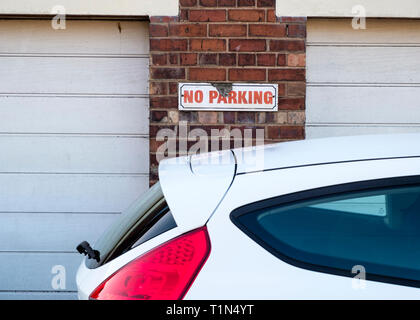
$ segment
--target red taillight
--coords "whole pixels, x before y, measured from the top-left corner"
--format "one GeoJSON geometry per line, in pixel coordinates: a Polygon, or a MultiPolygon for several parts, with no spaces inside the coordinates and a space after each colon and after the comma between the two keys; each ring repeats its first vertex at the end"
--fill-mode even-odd
{"type": "Polygon", "coordinates": [[[191,285],[210,253],[210,243],[206,227],[202,227],[171,240],[156,248],[146,253],[123,267],[106,280],[91,294],[90,298],[101,300],[173,300],[182,299],[191,285]]]}

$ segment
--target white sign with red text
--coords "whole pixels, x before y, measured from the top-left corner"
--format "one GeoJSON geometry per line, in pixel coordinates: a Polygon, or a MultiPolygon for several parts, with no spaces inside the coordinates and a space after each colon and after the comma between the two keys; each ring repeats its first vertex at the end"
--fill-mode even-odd
{"type": "Polygon", "coordinates": [[[241,83],[231,84],[223,84],[197,83],[179,83],[179,110],[189,111],[190,110],[236,111],[278,111],[278,84],[245,84],[241,83]]]}

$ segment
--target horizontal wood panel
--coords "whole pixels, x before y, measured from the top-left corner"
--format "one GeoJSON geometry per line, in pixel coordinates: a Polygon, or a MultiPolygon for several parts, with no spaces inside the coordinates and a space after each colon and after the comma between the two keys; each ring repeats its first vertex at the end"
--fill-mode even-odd
{"type": "Polygon", "coordinates": [[[149,141],[148,137],[88,136],[69,136],[65,135],[55,136],[9,135],[0,135],[0,173],[10,172],[19,173],[115,173],[149,174],[149,157],[144,155],[148,151],[149,141]]]}
{"type": "Polygon", "coordinates": [[[320,126],[306,125],[306,138],[308,139],[329,137],[336,136],[364,135],[369,134],[385,134],[408,133],[420,133],[420,126],[378,126],[341,126],[337,125],[333,126],[320,126]]]}
{"type": "Polygon", "coordinates": [[[420,124],[420,87],[347,87],[315,86],[307,86],[307,98],[310,104],[306,112],[308,124],[321,123],[353,123],[412,124],[420,124]]]}
{"type": "Polygon", "coordinates": [[[310,83],[365,83],[370,84],[383,83],[387,84],[400,83],[407,84],[420,83],[420,64],[417,62],[420,55],[420,47],[308,47],[307,52],[307,81],[310,83]]]}
{"type": "Polygon", "coordinates": [[[53,266],[58,265],[64,266],[66,271],[66,291],[75,291],[77,288],[75,280],[76,272],[84,256],[77,253],[10,253],[0,252],[0,291],[14,290],[39,291],[59,291],[52,288],[52,280],[54,276],[52,272],[53,266]]]}
{"type": "Polygon", "coordinates": [[[148,33],[148,22],[113,21],[75,20],[66,20],[66,29],[56,30],[52,28],[52,20],[0,20],[0,53],[25,53],[74,54],[149,54],[148,33]]]}
{"type": "Polygon", "coordinates": [[[311,138],[348,135],[420,132],[420,79],[418,58],[420,54],[420,21],[412,20],[367,19],[367,30],[354,30],[351,25],[351,19],[308,19],[307,78],[308,83],[306,101],[307,109],[306,137],[311,138]]]}
{"type": "Polygon", "coordinates": [[[58,251],[75,252],[77,244],[85,240],[93,244],[106,229],[119,215],[117,214],[101,214],[85,213],[81,214],[61,213],[8,213],[0,212],[0,251],[58,251]]]}
{"type": "Polygon", "coordinates": [[[112,213],[121,212],[125,209],[136,199],[148,189],[149,181],[148,176],[142,175],[72,175],[66,174],[62,175],[58,174],[0,174],[0,212],[93,212],[112,213]]]}
{"type": "Polygon", "coordinates": [[[48,292],[34,291],[28,292],[22,291],[18,292],[14,291],[8,291],[4,292],[0,292],[0,300],[77,300],[77,292],[63,292],[59,291],[53,292],[48,292]]]}
{"type": "Polygon", "coordinates": [[[385,44],[389,45],[400,44],[420,44],[420,20],[398,19],[367,19],[366,24],[366,29],[353,29],[352,24],[352,19],[308,19],[307,25],[308,31],[307,42],[309,45],[318,44],[344,44],[348,43],[363,44],[385,44]]]}
{"type": "Polygon", "coordinates": [[[12,93],[61,94],[118,94],[122,95],[137,94],[148,94],[148,58],[115,58],[81,57],[14,57],[0,56],[0,93],[8,94],[12,93]]]}
{"type": "Polygon", "coordinates": [[[102,134],[148,134],[149,130],[148,120],[149,114],[148,98],[123,98],[113,97],[109,98],[93,97],[24,97],[0,96],[0,133],[79,133],[102,134]]]}

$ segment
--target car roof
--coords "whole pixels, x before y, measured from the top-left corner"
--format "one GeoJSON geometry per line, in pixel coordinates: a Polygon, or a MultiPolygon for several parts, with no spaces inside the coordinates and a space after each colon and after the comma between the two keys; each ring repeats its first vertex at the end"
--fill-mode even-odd
{"type": "Polygon", "coordinates": [[[233,150],[237,159],[237,174],[241,174],[262,171],[313,165],[346,162],[380,159],[386,159],[412,157],[420,157],[420,133],[413,134],[364,135],[313,139],[289,142],[285,142],[262,146],[249,148],[237,149],[233,150]]]}

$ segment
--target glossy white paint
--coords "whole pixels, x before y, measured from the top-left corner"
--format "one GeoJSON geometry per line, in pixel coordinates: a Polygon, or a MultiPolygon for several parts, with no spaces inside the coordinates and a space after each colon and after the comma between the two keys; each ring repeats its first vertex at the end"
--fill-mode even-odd
{"type": "Polygon", "coordinates": [[[172,213],[177,224],[190,230],[204,225],[222,199],[233,180],[235,173],[235,160],[231,151],[223,151],[200,155],[195,155],[188,157],[174,158],[162,161],[159,166],[159,176],[163,192],[172,213]],[[203,194],[202,190],[212,190],[203,194]]]}
{"type": "MultiPolygon", "coordinates": [[[[198,190],[187,169],[178,170],[180,165],[165,168],[166,177],[161,183],[169,204],[177,203],[172,209],[175,217],[185,217],[177,220],[179,226],[135,248],[105,265],[93,270],[88,270],[83,262],[79,268],[77,279],[79,298],[86,299],[97,286],[114,272],[135,258],[162,243],[176,236],[199,226],[206,224],[210,235],[212,249],[209,258],[186,295],[185,299],[420,299],[420,289],[371,281],[367,282],[366,290],[353,290],[351,278],[311,271],[290,265],[278,259],[249,238],[231,222],[229,215],[236,208],[257,201],[304,190],[352,182],[400,176],[420,175],[420,151],[418,143],[420,135],[412,135],[332,138],[307,141],[306,143],[292,142],[265,147],[265,169],[282,168],[276,170],[251,172],[234,176],[234,180],[222,201],[205,224],[203,216],[195,219],[199,206],[191,197],[180,192],[179,180],[184,179],[183,190],[189,190],[202,199],[209,196],[222,185],[219,180],[207,179],[209,174],[217,174],[218,166],[206,166],[192,163],[193,171],[203,173],[203,180],[209,182],[198,190]],[[189,201],[193,201],[194,205],[188,208],[189,201]],[[169,171],[181,171],[180,175],[169,171]]],[[[237,159],[244,153],[252,154],[252,150],[234,150],[237,159]]],[[[207,208],[203,201],[202,209],[208,213],[212,211],[213,205],[207,208]]],[[[247,168],[239,165],[237,172],[245,173],[247,168]]],[[[184,166],[188,166],[186,159],[180,159],[184,166]]],[[[231,173],[222,167],[221,174],[231,173]]]]}
{"type": "Polygon", "coordinates": [[[323,299],[420,299],[420,289],[369,281],[364,290],[355,290],[352,286],[352,278],[326,274],[302,269],[283,262],[261,247],[241,231],[231,222],[229,215],[235,208],[257,201],[289,193],[336,184],[389,177],[420,174],[420,158],[415,159],[367,161],[306,167],[248,174],[237,176],[223,201],[207,225],[211,239],[212,251],[209,258],[184,299],[323,299]]]}
{"type": "Polygon", "coordinates": [[[398,135],[368,135],[325,138],[298,141],[290,143],[284,143],[268,145],[261,149],[249,148],[234,150],[238,163],[237,173],[241,173],[255,171],[255,164],[248,160],[259,156],[258,166],[260,170],[267,169],[283,168],[306,165],[359,160],[364,159],[417,156],[420,154],[420,134],[400,134],[398,135]]]}

